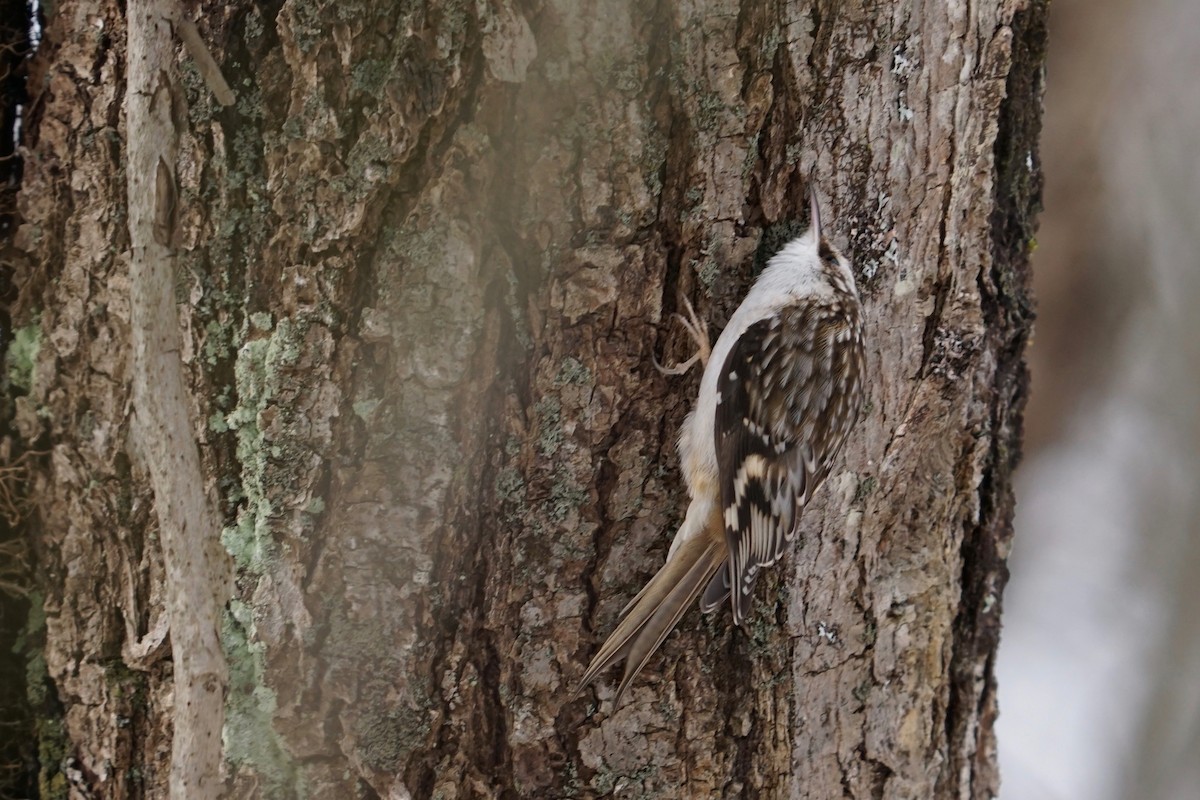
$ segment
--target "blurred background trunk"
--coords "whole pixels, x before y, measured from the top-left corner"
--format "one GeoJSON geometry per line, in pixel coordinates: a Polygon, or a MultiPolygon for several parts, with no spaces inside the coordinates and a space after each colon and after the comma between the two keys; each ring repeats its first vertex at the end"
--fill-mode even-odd
{"type": "Polygon", "coordinates": [[[1196,268],[1200,249],[1200,81],[1200,6],[1190,0],[1060,0],[1053,9],[1044,148],[1047,185],[1046,211],[1033,258],[1040,311],[1036,344],[1030,349],[1034,391],[1029,409],[1028,462],[1018,482],[1017,541],[999,665],[1003,713],[999,727],[1005,800],[1200,800],[1200,554],[1200,314],[1200,271],[1196,268]]]}
{"type": "MultiPolygon", "coordinates": [[[[223,740],[230,797],[992,797],[996,794],[994,664],[1026,380],[1022,357],[1031,322],[1027,254],[1040,187],[1038,154],[1045,3],[1016,1],[963,5],[749,2],[456,2],[385,4],[293,0],[201,8],[197,24],[238,96],[228,109],[215,104],[191,60],[179,50],[178,286],[196,432],[237,582],[222,632],[230,670],[223,740]],[[833,239],[852,255],[867,312],[871,379],[865,418],[804,521],[800,546],[758,591],[758,607],[746,632],[691,611],[619,709],[611,708],[611,677],[572,701],[568,693],[624,604],[660,564],[685,504],[673,442],[699,377],[662,378],[651,361],[685,356],[689,344],[668,315],[686,294],[718,333],[767,257],[802,226],[807,174],[815,174],[833,239]]],[[[172,678],[162,559],[146,469],[130,438],[130,338],[123,102],[126,48],[122,3],[80,0],[48,8],[40,49],[30,64],[19,223],[8,258],[17,287],[8,352],[10,454],[33,450],[31,540],[36,573],[25,643],[45,796],[164,796],[171,736],[172,678]]]]}

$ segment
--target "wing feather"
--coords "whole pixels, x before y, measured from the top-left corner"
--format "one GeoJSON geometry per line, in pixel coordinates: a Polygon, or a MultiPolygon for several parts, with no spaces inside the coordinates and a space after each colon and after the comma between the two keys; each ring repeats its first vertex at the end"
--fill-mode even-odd
{"type": "Polygon", "coordinates": [[[856,303],[851,307],[835,299],[825,303],[806,302],[789,305],[748,327],[733,347],[720,374],[715,433],[729,564],[716,575],[704,597],[705,607],[721,601],[726,590],[730,592],[735,622],[741,624],[748,614],[750,593],[762,569],[776,563],[796,534],[799,514],[814,488],[823,480],[832,460],[857,416],[861,401],[862,341],[856,303]]]}

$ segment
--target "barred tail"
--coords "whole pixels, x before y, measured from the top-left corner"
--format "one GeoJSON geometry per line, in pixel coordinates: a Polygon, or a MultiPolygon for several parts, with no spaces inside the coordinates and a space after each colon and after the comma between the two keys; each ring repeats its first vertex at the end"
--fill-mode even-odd
{"type": "Polygon", "coordinates": [[[619,705],[621,698],[630,684],[724,562],[726,558],[726,543],[701,535],[685,541],[624,611],[620,622],[593,659],[576,690],[576,695],[603,671],[622,658],[626,659],[624,675],[614,699],[614,706],[619,705]]]}

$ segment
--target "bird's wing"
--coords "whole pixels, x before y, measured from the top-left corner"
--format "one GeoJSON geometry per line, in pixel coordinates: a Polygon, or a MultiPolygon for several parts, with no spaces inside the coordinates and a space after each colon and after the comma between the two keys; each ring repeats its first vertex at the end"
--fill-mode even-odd
{"type": "MultiPolygon", "coordinates": [[[[775,563],[795,534],[800,510],[822,480],[860,410],[862,344],[855,323],[836,302],[815,303],[810,299],[790,305],[748,327],[735,343],[720,373],[715,432],[724,522],[729,553],[728,572],[715,578],[728,583],[735,622],[740,625],[748,614],[751,591],[761,569],[775,563]]],[[[704,599],[721,592],[712,586],[704,599]]]]}

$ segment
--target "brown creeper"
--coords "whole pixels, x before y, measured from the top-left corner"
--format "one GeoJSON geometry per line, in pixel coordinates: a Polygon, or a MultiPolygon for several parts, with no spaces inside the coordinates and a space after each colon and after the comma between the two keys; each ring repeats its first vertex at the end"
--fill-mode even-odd
{"type": "Polygon", "coordinates": [[[747,616],[752,589],[762,569],[776,563],[796,534],[800,511],[824,478],[859,414],[863,393],[864,351],[861,308],[849,262],[821,234],[820,212],[814,193],[810,192],[811,226],[804,235],[786,244],[769,262],[710,351],[706,330],[688,304],[689,319],[680,318],[696,341],[698,353],[670,374],[680,374],[698,358],[705,367],[696,404],[681,430],[678,448],[691,502],[664,565],[626,608],[615,630],[594,657],[581,682],[580,689],[618,659],[627,659],[615,704],[698,595],[703,612],[713,611],[730,597],[734,621],[741,626],[747,616]]]}

